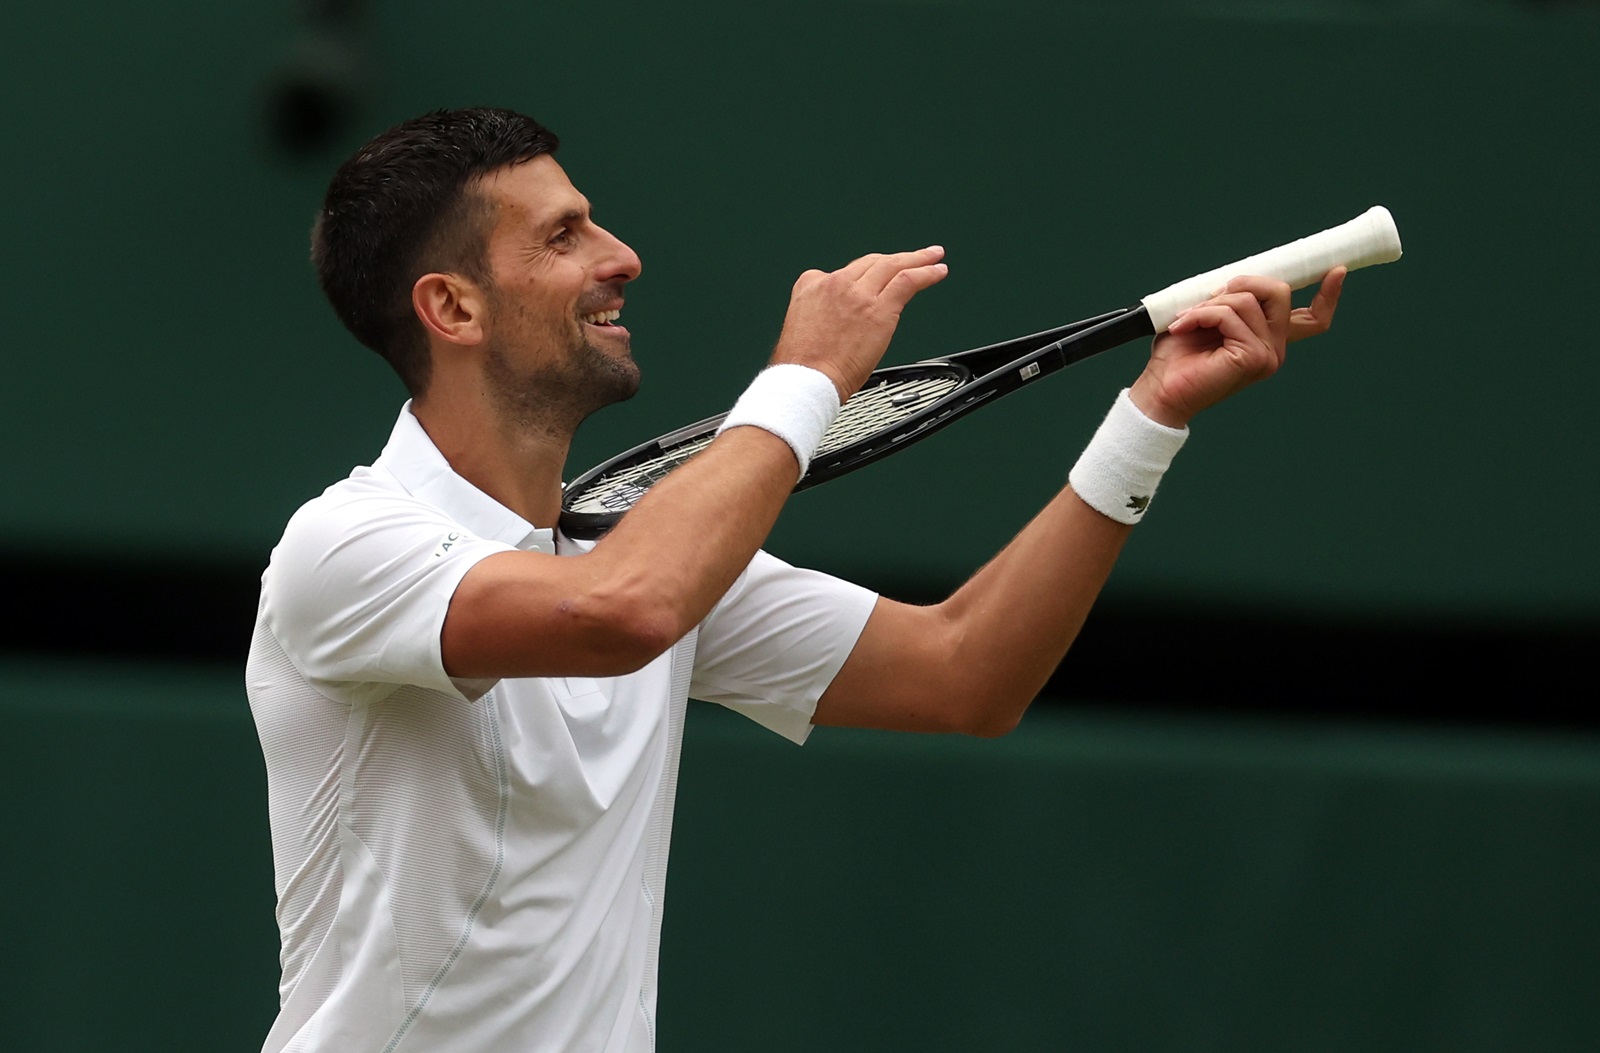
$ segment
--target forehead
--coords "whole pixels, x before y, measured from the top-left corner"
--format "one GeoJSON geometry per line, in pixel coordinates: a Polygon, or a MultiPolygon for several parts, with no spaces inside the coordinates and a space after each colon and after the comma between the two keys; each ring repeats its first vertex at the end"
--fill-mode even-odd
{"type": "Polygon", "coordinates": [[[589,202],[572,184],[564,171],[552,156],[542,155],[525,162],[497,170],[484,177],[480,184],[481,190],[497,207],[500,225],[535,226],[550,223],[576,212],[586,214],[589,210],[589,202]]]}

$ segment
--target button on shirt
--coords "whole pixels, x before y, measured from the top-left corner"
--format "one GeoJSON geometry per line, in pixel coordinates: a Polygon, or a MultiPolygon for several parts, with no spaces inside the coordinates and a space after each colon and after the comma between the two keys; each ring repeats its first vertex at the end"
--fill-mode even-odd
{"type": "Polygon", "coordinates": [[[799,743],[806,738],[816,700],[845,661],[876,601],[871,591],[759,554],[697,630],[639,671],[617,678],[552,677],[494,681],[453,679],[443,669],[438,640],[450,597],[466,571],[487,555],[514,549],[578,556],[590,547],[531,525],[454,473],[410,412],[407,404],[380,458],[302,507],[290,521],[266,571],[246,678],[266,762],[282,949],[281,1009],[265,1051],[644,1051],[653,1050],[657,956],[679,750],[687,697],[725,704],[799,743]]]}

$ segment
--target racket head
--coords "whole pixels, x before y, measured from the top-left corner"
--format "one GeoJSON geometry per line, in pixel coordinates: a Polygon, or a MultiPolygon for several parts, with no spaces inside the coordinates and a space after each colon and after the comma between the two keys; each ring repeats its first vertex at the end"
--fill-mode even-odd
{"type": "Polygon", "coordinates": [[[949,402],[974,377],[971,369],[948,360],[933,360],[927,362],[880,368],[843,406],[821,441],[807,472],[796,485],[797,492],[865,464],[905,444],[905,440],[922,429],[907,430],[905,426],[920,417],[926,420],[930,412],[949,402]]]}
{"type": "MultiPolygon", "coordinates": [[[[806,475],[796,485],[797,492],[885,454],[901,443],[885,439],[902,423],[924,413],[971,380],[972,372],[959,364],[937,360],[875,370],[865,385],[847,401],[824,436],[806,475]]],[[[602,536],[649,488],[711,444],[726,414],[718,414],[659,437],[613,457],[566,484],[562,495],[561,528],[568,537],[585,540],[602,536]]]]}
{"type": "Polygon", "coordinates": [[[581,540],[598,538],[611,529],[624,513],[655,484],[709,445],[725,417],[724,412],[658,437],[606,460],[563,486],[560,528],[568,537],[581,540]]]}

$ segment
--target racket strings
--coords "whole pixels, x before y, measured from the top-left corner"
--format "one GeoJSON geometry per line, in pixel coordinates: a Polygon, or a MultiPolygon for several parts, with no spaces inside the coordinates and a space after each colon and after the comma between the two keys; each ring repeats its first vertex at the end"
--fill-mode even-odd
{"type": "Polygon", "coordinates": [[[661,481],[671,472],[709,445],[715,436],[714,432],[685,441],[645,460],[604,474],[580,492],[569,495],[567,505],[569,511],[591,514],[617,513],[625,511],[638,501],[650,487],[661,481]]]}
{"type": "Polygon", "coordinates": [[[873,437],[921,411],[959,386],[963,375],[952,372],[947,374],[887,379],[859,391],[847,401],[824,436],[815,456],[820,457],[873,437]]]}
{"type": "MultiPolygon", "coordinates": [[[[957,369],[947,372],[906,377],[886,378],[857,392],[845,404],[822,439],[815,456],[823,456],[879,436],[938,401],[961,384],[965,374],[957,369]]],[[[715,436],[714,431],[688,439],[643,460],[604,473],[583,489],[568,493],[565,506],[568,511],[585,514],[621,513],[632,507],[647,490],[709,445],[715,436]]]]}

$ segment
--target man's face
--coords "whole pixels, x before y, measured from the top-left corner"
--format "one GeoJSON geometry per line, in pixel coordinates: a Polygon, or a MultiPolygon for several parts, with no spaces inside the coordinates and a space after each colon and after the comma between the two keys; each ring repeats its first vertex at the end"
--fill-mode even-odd
{"type": "Polygon", "coordinates": [[[553,157],[544,156],[497,171],[484,179],[479,188],[496,206],[487,252],[492,277],[486,373],[497,401],[522,425],[561,430],[572,428],[592,411],[632,396],[638,388],[639,371],[631,355],[629,332],[616,322],[623,303],[623,285],[639,275],[641,264],[635,252],[593,221],[588,201],[575,189],[553,157]]]}

